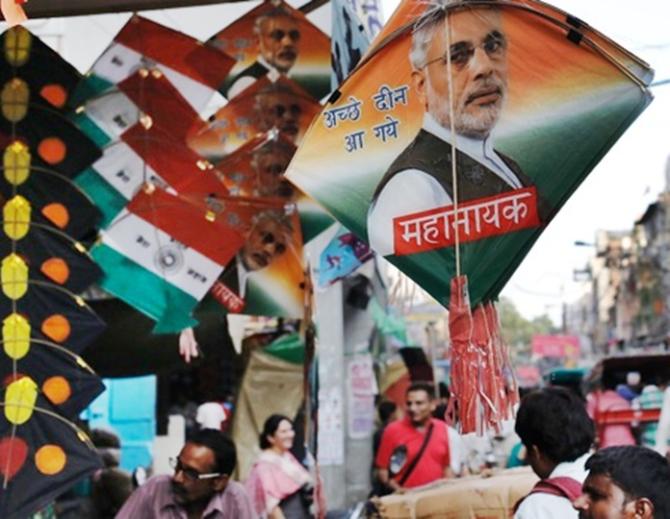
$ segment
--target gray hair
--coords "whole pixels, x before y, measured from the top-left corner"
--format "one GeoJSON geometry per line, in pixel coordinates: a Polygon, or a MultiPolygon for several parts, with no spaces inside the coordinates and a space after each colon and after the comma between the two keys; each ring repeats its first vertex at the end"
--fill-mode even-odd
{"type": "Polygon", "coordinates": [[[430,0],[428,7],[424,11],[415,24],[412,33],[411,49],[409,56],[412,66],[416,71],[426,66],[428,49],[437,30],[442,28],[442,24],[446,18],[448,10],[454,10],[460,7],[467,7],[473,0],[430,0]]]}
{"type": "Polygon", "coordinates": [[[289,239],[294,229],[290,216],[284,208],[284,210],[270,209],[266,209],[260,211],[253,216],[251,220],[252,222],[252,231],[259,224],[264,221],[271,220],[277,223],[289,239]]]}
{"type": "Polygon", "coordinates": [[[253,31],[255,35],[260,35],[264,23],[269,20],[276,18],[288,18],[292,20],[297,23],[297,20],[292,12],[286,7],[280,4],[263,13],[256,18],[254,24],[253,31]]]}

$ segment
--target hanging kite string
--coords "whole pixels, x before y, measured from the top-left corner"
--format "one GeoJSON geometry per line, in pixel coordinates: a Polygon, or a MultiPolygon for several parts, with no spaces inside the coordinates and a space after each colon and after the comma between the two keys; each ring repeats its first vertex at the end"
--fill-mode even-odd
{"type": "Polygon", "coordinates": [[[453,197],[453,202],[456,225],[455,234],[455,270],[457,278],[461,275],[460,252],[460,227],[458,224],[458,209],[459,201],[457,171],[456,138],[454,116],[454,107],[453,84],[450,47],[451,47],[451,31],[449,21],[449,13],[448,8],[444,5],[445,13],[445,28],[447,77],[449,104],[450,130],[451,138],[451,166],[453,197]]]}

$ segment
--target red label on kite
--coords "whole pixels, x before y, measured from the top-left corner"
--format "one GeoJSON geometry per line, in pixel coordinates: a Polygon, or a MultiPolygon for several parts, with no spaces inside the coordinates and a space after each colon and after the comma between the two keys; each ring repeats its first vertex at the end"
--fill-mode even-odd
{"type": "Polygon", "coordinates": [[[210,292],[216,300],[232,313],[238,313],[242,311],[245,304],[244,300],[242,299],[223,283],[219,281],[216,281],[210,290],[210,292]]]}
{"type": "Polygon", "coordinates": [[[406,255],[448,247],[454,245],[457,232],[461,243],[470,242],[493,236],[505,234],[527,228],[538,226],[540,222],[537,210],[537,195],[535,187],[512,190],[499,195],[459,203],[457,212],[452,205],[393,218],[394,232],[394,255],[406,255]]]}

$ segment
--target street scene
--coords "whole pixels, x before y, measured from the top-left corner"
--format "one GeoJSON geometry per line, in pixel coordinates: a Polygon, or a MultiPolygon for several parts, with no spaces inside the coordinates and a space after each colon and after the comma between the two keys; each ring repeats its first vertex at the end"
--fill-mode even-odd
{"type": "Polygon", "coordinates": [[[634,8],[606,0],[194,0],[78,1],[4,0],[0,6],[0,114],[2,237],[0,241],[0,519],[437,519],[670,519],[670,112],[670,5],[664,0],[641,0],[634,8]]]}

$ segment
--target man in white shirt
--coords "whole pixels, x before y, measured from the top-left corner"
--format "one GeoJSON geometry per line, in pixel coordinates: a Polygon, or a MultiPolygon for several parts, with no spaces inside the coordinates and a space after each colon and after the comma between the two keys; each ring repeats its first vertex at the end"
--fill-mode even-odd
{"type": "Polygon", "coordinates": [[[394,160],[374,192],[368,215],[367,226],[369,243],[381,255],[394,254],[393,218],[450,205],[453,199],[452,172],[452,139],[457,147],[456,162],[458,173],[458,199],[462,201],[490,196],[532,185],[515,162],[493,148],[491,133],[500,116],[507,91],[507,43],[499,10],[492,8],[471,7],[453,11],[448,15],[451,45],[447,56],[445,38],[446,13],[443,7],[431,4],[413,32],[410,56],[413,87],[426,111],[421,129],[411,144],[394,160]],[[453,94],[453,122],[451,118],[449,97],[449,75],[453,94]],[[446,64],[449,56],[451,68],[446,64]]]}
{"type": "Polygon", "coordinates": [[[222,402],[211,401],[203,403],[197,408],[196,421],[199,425],[201,429],[212,429],[220,431],[222,430],[222,424],[227,420],[227,414],[222,402]]]}
{"type": "Polygon", "coordinates": [[[581,495],[582,484],[588,475],[585,466],[594,437],[594,426],[586,411],[584,403],[572,392],[562,388],[550,387],[530,393],[524,397],[519,408],[515,429],[527,451],[527,458],[533,470],[541,479],[529,494],[517,506],[514,519],[578,519],[578,514],[572,505],[572,501],[581,495]]]}

